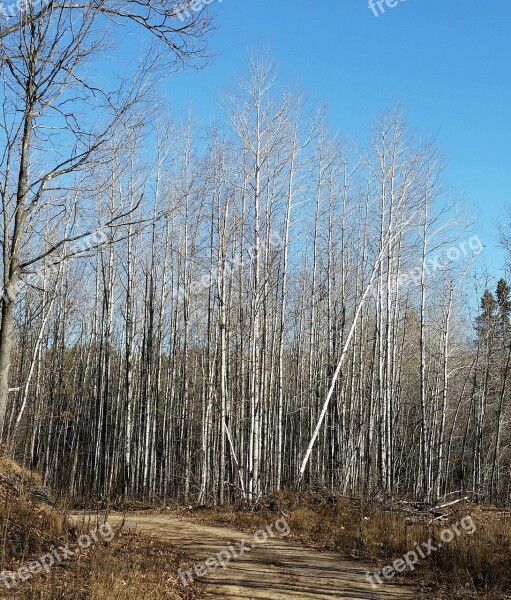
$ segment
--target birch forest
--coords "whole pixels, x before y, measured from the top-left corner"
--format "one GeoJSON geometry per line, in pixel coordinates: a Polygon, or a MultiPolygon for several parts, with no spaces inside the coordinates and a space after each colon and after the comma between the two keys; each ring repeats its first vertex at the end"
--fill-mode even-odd
{"type": "MultiPolygon", "coordinates": [[[[221,505],[236,500],[254,502],[275,490],[314,488],[384,498],[404,497],[432,502],[458,491],[478,501],[509,502],[511,493],[511,352],[509,287],[503,278],[493,290],[476,267],[485,245],[444,176],[444,160],[435,140],[413,130],[400,106],[383,111],[364,140],[351,140],[331,130],[326,109],[313,107],[299,89],[282,86],[270,58],[250,57],[245,73],[222,93],[216,120],[205,124],[191,113],[178,115],[149,89],[145,75],[154,65],[143,64],[128,85],[100,93],[74,74],[76,65],[100,48],[85,44],[92,23],[84,12],[72,40],[46,33],[61,26],[55,13],[2,38],[2,97],[0,176],[3,296],[0,344],[0,402],[4,443],[14,459],[43,474],[44,482],[62,497],[114,503],[124,499],[221,505]],[[112,120],[88,115],[85,106],[103,100],[112,120]]],[[[195,18],[181,35],[197,36],[207,23],[195,18]]],[[[187,41],[172,50],[180,59],[194,55],[187,41]]]]}

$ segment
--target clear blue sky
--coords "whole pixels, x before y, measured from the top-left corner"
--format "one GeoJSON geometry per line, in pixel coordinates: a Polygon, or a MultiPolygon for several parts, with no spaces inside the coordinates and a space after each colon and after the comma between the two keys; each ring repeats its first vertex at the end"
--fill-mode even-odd
{"type": "Polygon", "coordinates": [[[219,29],[213,33],[210,48],[217,55],[208,69],[171,76],[162,86],[177,113],[191,105],[206,124],[214,111],[219,91],[232,82],[234,76],[244,72],[249,51],[269,50],[284,81],[297,82],[309,92],[311,99],[323,102],[329,107],[331,124],[342,132],[364,140],[379,112],[398,101],[407,110],[411,127],[437,135],[438,144],[448,162],[447,181],[464,196],[467,209],[479,217],[474,229],[486,245],[485,260],[494,270],[503,268],[503,254],[495,247],[496,225],[504,216],[505,207],[511,204],[511,0],[400,0],[397,6],[376,18],[365,0],[225,0],[210,5],[219,29]]]}

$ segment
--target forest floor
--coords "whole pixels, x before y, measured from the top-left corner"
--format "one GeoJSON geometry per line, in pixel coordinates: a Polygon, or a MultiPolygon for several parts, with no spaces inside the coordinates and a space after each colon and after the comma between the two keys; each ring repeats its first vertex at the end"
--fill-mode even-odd
{"type": "MultiPolygon", "coordinates": [[[[161,506],[133,503],[123,507],[126,515],[125,530],[148,536],[177,548],[197,570],[182,574],[184,580],[194,578],[199,594],[205,590],[209,598],[288,599],[374,599],[423,597],[438,600],[511,600],[511,512],[490,506],[482,506],[459,500],[438,508],[403,500],[388,502],[311,491],[298,495],[287,490],[262,500],[256,506],[242,505],[218,507],[198,506],[161,506]],[[215,557],[221,552],[226,568],[218,565],[215,557]],[[396,572],[406,558],[413,563],[396,572]],[[383,584],[372,586],[378,575],[383,584]],[[253,543],[262,537],[268,539],[263,543],[253,543]],[[246,546],[254,546],[250,551],[240,552],[246,546]],[[231,554],[242,554],[231,560],[231,554]]],[[[110,520],[116,523],[122,522],[121,516],[111,516],[110,520]]]]}
{"type": "MultiPolygon", "coordinates": [[[[383,581],[382,570],[388,577],[387,581],[401,586],[400,593],[408,593],[413,589],[414,595],[439,600],[511,600],[511,511],[489,506],[482,506],[459,501],[438,509],[408,501],[388,502],[314,492],[309,492],[299,495],[284,491],[270,497],[255,507],[243,506],[173,508],[173,512],[197,523],[201,527],[215,525],[252,533],[284,516],[289,529],[286,542],[325,552],[327,567],[344,564],[349,577],[363,570],[361,565],[372,565],[373,582],[375,572],[383,581]],[[412,562],[403,569],[402,558],[412,562]]],[[[352,596],[386,598],[385,591],[390,591],[392,597],[399,597],[395,586],[391,589],[386,586],[379,587],[374,596],[352,596]]],[[[341,573],[341,582],[346,579],[341,573]]]]}
{"type": "Polygon", "coordinates": [[[122,507],[122,512],[85,511],[70,517],[64,510],[55,508],[36,473],[30,472],[5,457],[0,457],[0,597],[24,600],[193,600],[224,598],[254,600],[335,600],[385,600],[417,597],[447,600],[511,600],[511,511],[461,502],[436,509],[404,500],[388,504],[378,501],[317,492],[302,493],[280,492],[255,504],[217,507],[166,506],[135,503],[122,507]],[[414,556],[413,564],[385,579],[382,575],[405,558],[414,556]],[[419,560],[419,547],[426,551],[426,543],[438,546],[419,560]],[[377,578],[375,572],[382,581],[381,585],[372,584],[377,578]]]}
{"type": "MultiPolygon", "coordinates": [[[[409,586],[382,585],[373,587],[365,578],[368,568],[359,562],[342,558],[339,554],[319,551],[287,542],[277,533],[275,538],[256,543],[253,536],[234,529],[194,522],[181,515],[131,514],[125,517],[124,527],[128,528],[181,548],[197,566],[223,552],[225,567],[213,568],[200,580],[204,582],[206,597],[254,600],[328,600],[341,599],[351,600],[407,599],[416,595],[409,586]],[[226,557],[234,552],[241,555],[230,560],[226,557]]],[[[114,527],[123,521],[123,517],[112,515],[107,519],[114,527]]],[[[193,570],[183,576],[197,578],[193,570]]]]}
{"type": "Polygon", "coordinates": [[[124,529],[115,530],[107,523],[93,517],[74,522],[69,520],[61,510],[54,508],[40,477],[5,457],[0,456],[0,599],[36,600],[195,600],[204,596],[200,585],[183,586],[177,574],[177,568],[187,569],[190,563],[178,548],[164,541],[148,537],[140,533],[124,529]]]}

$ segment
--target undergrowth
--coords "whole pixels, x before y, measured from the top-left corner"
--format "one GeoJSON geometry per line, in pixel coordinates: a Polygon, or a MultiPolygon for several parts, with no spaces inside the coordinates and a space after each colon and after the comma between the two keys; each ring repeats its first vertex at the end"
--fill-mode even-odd
{"type": "Polygon", "coordinates": [[[278,493],[262,502],[256,509],[248,507],[204,508],[194,511],[196,518],[204,522],[226,525],[246,530],[262,529],[284,515],[291,529],[289,539],[320,549],[335,551],[352,558],[363,560],[374,565],[375,570],[383,568],[429,540],[437,546],[441,543],[442,547],[414,565],[414,570],[407,569],[392,581],[419,585],[430,597],[450,599],[461,598],[484,598],[495,600],[511,598],[511,517],[493,508],[461,503],[447,510],[445,519],[436,519],[406,503],[384,504],[327,493],[309,493],[300,496],[288,491],[278,493]],[[467,529],[458,526],[459,533],[448,543],[443,543],[440,538],[442,531],[460,523],[465,518],[467,529]],[[469,518],[476,530],[468,527],[469,518]]]}

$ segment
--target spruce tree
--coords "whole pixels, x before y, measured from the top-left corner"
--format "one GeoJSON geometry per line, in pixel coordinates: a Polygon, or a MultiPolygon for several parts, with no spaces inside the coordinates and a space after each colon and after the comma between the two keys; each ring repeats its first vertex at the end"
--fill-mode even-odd
{"type": "Polygon", "coordinates": [[[509,342],[510,326],[511,302],[510,297],[510,287],[504,279],[500,279],[497,285],[496,293],[497,301],[498,324],[497,322],[499,340],[501,341],[503,346],[507,345],[507,342],[509,342]]]}
{"type": "Polygon", "coordinates": [[[480,343],[486,339],[494,333],[495,327],[498,322],[499,315],[498,312],[498,305],[492,293],[487,289],[484,293],[481,300],[481,312],[476,319],[476,329],[480,343]]]}

